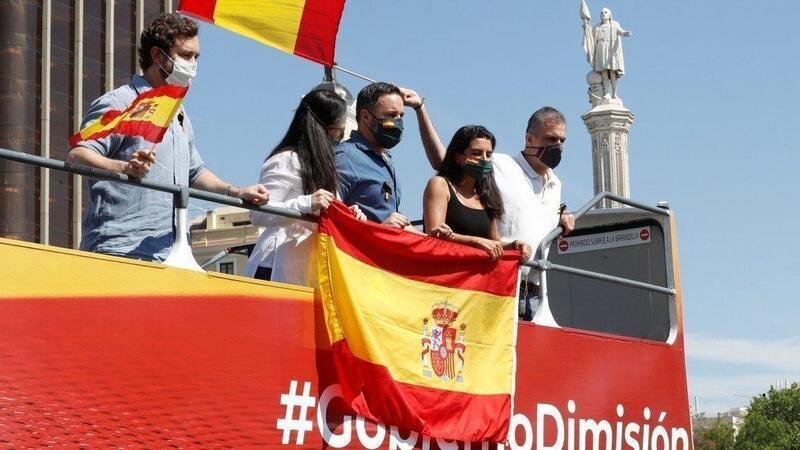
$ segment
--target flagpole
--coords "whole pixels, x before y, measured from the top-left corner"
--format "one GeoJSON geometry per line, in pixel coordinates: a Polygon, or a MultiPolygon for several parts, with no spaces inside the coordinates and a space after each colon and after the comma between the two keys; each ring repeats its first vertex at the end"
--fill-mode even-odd
{"type": "Polygon", "coordinates": [[[358,78],[362,79],[371,83],[375,83],[377,81],[370,78],[342,67],[335,63],[334,62],[333,68],[337,70],[348,74],[358,78]]]}

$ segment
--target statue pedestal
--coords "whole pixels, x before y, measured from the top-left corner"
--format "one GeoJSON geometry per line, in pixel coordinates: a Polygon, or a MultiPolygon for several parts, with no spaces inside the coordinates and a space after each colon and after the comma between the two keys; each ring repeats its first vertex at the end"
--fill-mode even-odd
{"type": "MultiPolygon", "coordinates": [[[[595,194],[606,190],[621,197],[630,198],[628,151],[628,135],[630,127],[635,118],[634,114],[622,105],[622,101],[614,101],[604,104],[599,104],[583,115],[582,118],[591,136],[592,146],[594,188],[595,194]]],[[[597,206],[601,208],[622,207],[619,203],[605,199],[597,206]]]]}

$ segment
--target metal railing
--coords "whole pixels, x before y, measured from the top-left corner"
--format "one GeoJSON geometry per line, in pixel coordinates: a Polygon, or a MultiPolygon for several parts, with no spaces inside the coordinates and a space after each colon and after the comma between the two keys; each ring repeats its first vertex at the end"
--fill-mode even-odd
{"type": "Polygon", "coordinates": [[[290,209],[271,206],[257,206],[241,199],[194,188],[167,183],[145,180],[118,173],[95,168],[42,157],[11,150],[0,148],[0,159],[4,159],[104,180],[108,180],[173,194],[173,202],[176,212],[176,231],[175,242],[167,258],[164,263],[171,266],[200,271],[204,270],[198,265],[191,252],[191,248],[186,237],[189,231],[187,210],[190,197],[230,206],[235,206],[254,211],[262,212],[305,221],[316,222],[317,218],[312,215],[306,215],[290,209]]]}
{"type": "MultiPolygon", "coordinates": [[[[559,225],[544,237],[537,248],[536,255],[537,259],[528,262],[524,265],[540,271],[540,278],[539,295],[541,302],[536,312],[533,320],[537,323],[550,326],[558,326],[552,314],[547,293],[547,271],[551,270],[563,272],[613,283],[634,288],[670,295],[675,295],[675,289],[668,286],[661,286],[621,277],[586,270],[552,263],[547,260],[547,254],[545,250],[551,245],[552,241],[565,230],[559,225]]],[[[648,212],[669,217],[672,213],[667,209],[649,206],[605,191],[598,194],[580,208],[573,213],[576,221],[604,199],[609,199],[648,212]]]]}
{"type": "MultiPolygon", "coordinates": [[[[176,241],[164,264],[188,269],[202,271],[191,252],[191,248],[186,237],[189,231],[187,215],[188,201],[190,197],[217,203],[309,222],[317,222],[317,217],[284,208],[269,206],[257,206],[244,200],[190,187],[141,179],[109,171],[0,148],[0,159],[4,159],[104,180],[109,180],[155,190],[172,194],[174,206],[176,210],[176,241]]],[[[559,226],[546,235],[539,245],[537,253],[539,258],[524,264],[541,272],[540,296],[542,303],[536,314],[537,319],[541,313],[543,322],[555,323],[549,308],[546,285],[546,273],[549,269],[610,282],[635,288],[671,295],[676,294],[674,289],[633,280],[552,263],[544,257],[545,251],[554,239],[562,233],[563,229],[559,226]]],[[[574,213],[575,219],[579,219],[603,199],[610,199],[649,212],[666,216],[670,215],[669,210],[646,205],[606,192],[601,192],[574,213]]]]}
{"type": "Polygon", "coordinates": [[[293,210],[265,205],[260,207],[236,197],[232,197],[198,189],[166,183],[144,180],[113,172],[82,165],[68,163],[61,161],[23,153],[16,151],[0,148],[0,158],[30,164],[41,167],[48,168],[99,179],[110,180],[169,193],[174,195],[176,207],[185,209],[189,197],[205,200],[231,206],[236,206],[251,210],[273,214],[305,221],[317,222],[316,216],[306,215],[293,210]]]}

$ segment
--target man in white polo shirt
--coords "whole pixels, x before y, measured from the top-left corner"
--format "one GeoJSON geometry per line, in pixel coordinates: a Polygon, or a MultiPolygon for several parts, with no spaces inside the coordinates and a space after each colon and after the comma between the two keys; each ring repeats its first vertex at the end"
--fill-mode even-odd
{"type": "MultiPolygon", "coordinates": [[[[528,122],[525,137],[525,148],[517,155],[493,154],[494,177],[503,199],[505,214],[498,225],[501,240],[518,240],[528,243],[533,249],[537,249],[542,239],[559,224],[565,229],[563,234],[567,234],[573,230],[575,222],[573,214],[562,214],[561,203],[561,182],[552,170],[558,165],[561,159],[563,143],[566,139],[566,119],[561,112],[551,107],[544,107],[533,113],[528,122]]],[[[524,320],[532,320],[538,301],[539,272],[531,269],[528,273],[524,273],[520,288],[519,316],[524,320]]]]}

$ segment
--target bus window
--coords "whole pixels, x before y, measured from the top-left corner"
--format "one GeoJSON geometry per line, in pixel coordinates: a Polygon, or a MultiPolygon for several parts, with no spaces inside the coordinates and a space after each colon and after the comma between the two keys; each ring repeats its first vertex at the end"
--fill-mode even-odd
{"type": "MultiPolygon", "coordinates": [[[[666,342],[670,332],[670,299],[668,295],[629,287],[613,283],[555,271],[549,271],[547,277],[548,296],[553,316],[560,326],[657,341],[666,342]]],[[[667,285],[664,232],[656,221],[647,220],[578,230],[564,239],[555,240],[550,250],[550,262],[663,286],[667,285]]]]}

